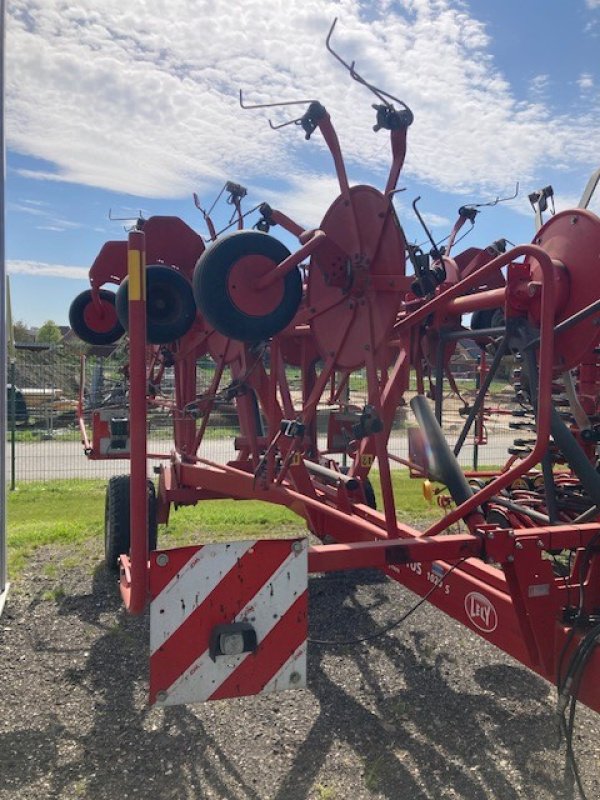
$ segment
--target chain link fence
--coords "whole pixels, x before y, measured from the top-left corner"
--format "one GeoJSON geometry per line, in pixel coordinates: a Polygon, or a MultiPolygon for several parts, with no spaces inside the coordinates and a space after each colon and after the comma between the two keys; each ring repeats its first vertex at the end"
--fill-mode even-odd
{"type": "MultiPolygon", "coordinates": [[[[7,389],[7,475],[13,488],[22,482],[67,479],[107,478],[112,475],[129,472],[127,459],[91,460],[84,455],[76,412],[79,395],[81,360],[80,348],[64,344],[45,349],[18,346],[14,361],[9,364],[9,383],[7,389]]],[[[504,463],[516,433],[508,427],[514,405],[514,392],[505,369],[506,379],[492,382],[492,392],[486,404],[485,444],[475,445],[471,432],[459,456],[461,466],[471,468],[475,460],[480,465],[498,465],[504,463]]],[[[116,408],[126,405],[123,365],[127,362],[122,348],[111,351],[94,348],[85,358],[83,403],[86,426],[90,431],[92,411],[109,406],[116,408]]],[[[236,457],[234,439],[240,434],[237,416],[233,403],[222,400],[215,404],[201,447],[200,456],[221,463],[236,457]]],[[[475,359],[463,359],[453,366],[459,396],[448,388],[444,399],[443,426],[449,443],[453,445],[464,423],[463,405],[474,402],[478,377],[475,359]]],[[[148,413],[148,453],[167,458],[172,448],[172,419],[169,413],[156,408],[148,413]]],[[[403,406],[398,407],[388,449],[391,454],[404,459],[408,457],[408,428],[416,425],[408,402],[417,388],[413,378],[403,406]]],[[[368,402],[365,374],[358,372],[350,376],[344,399],[354,409],[361,410],[368,402]]],[[[197,362],[197,393],[201,394],[208,391],[215,367],[208,357],[197,362]]],[[[325,404],[318,408],[317,426],[319,447],[326,449],[327,423],[331,408],[325,404]]],[[[300,370],[290,366],[288,373],[292,400],[296,408],[300,407],[302,394],[300,370]]],[[[161,393],[173,396],[174,377],[172,368],[166,370],[161,385],[161,393]]],[[[160,458],[150,462],[158,465],[160,458]]]]}

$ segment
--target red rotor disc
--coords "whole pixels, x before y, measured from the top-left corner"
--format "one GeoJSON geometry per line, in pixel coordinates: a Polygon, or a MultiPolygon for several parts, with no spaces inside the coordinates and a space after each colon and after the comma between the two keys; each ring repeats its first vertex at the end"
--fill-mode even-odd
{"type": "MultiPolygon", "coordinates": [[[[594,213],[583,209],[575,209],[561,212],[550,218],[538,232],[534,242],[539,245],[554,259],[565,265],[565,281],[567,288],[562,293],[566,298],[566,302],[560,303],[561,299],[559,291],[559,312],[555,319],[556,325],[589,305],[593,299],[600,296],[600,220],[594,213]]],[[[554,360],[557,370],[563,372],[578,365],[586,354],[600,342],[600,329],[597,324],[597,314],[593,314],[554,338],[554,360]]],[[[531,273],[533,281],[541,281],[541,269],[534,259],[528,258],[531,268],[531,273]]],[[[539,304],[532,308],[531,314],[535,322],[539,324],[539,304]]]]}
{"type": "Polygon", "coordinates": [[[241,358],[244,348],[244,344],[237,340],[231,339],[221,334],[214,329],[208,336],[208,351],[213,360],[217,363],[222,359],[225,365],[229,365],[237,359],[241,358]]]}
{"type": "Polygon", "coordinates": [[[272,272],[275,266],[273,260],[261,255],[253,254],[241,258],[231,267],[228,278],[227,286],[230,298],[239,310],[250,316],[263,317],[274,311],[282,301],[284,292],[284,286],[283,277],[263,288],[256,288],[256,282],[267,273],[272,272]]]}
{"type": "Polygon", "coordinates": [[[85,307],[83,313],[83,318],[85,323],[89,329],[97,333],[106,333],[113,329],[119,323],[114,304],[104,301],[100,298],[98,302],[90,301],[85,307]]]}
{"type": "Polygon", "coordinates": [[[326,213],[320,227],[328,235],[328,241],[313,254],[308,279],[308,309],[316,308],[310,324],[319,351],[324,358],[336,353],[336,367],[344,369],[358,368],[364,363],[367,350],[371,345],[375,351],[390,337],[405,287],[405,241],[390,200],[374,188],[367,186],[355,186],[350,189],[351,206],[343,196],[338,197],[326,213]],[[389,276],[388,291],[381,287],[380,280],[375,287],[371,276],[389,276]],[[321,314],[317,308],[332,305],[321,314]]]}

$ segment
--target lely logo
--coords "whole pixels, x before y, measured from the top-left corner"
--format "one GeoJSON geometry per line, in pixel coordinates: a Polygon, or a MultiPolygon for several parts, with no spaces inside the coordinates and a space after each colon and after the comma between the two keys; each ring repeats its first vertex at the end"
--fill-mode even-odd
{"type": "Polygon", "coordinates": [[[490,600],[485,596],[477,592],[471,592],[465,598],[465,608],[467,615],[474,626],[485,633],[491,633],[497,628],[498,622],[498,616],[495,608],[490,600]]]}

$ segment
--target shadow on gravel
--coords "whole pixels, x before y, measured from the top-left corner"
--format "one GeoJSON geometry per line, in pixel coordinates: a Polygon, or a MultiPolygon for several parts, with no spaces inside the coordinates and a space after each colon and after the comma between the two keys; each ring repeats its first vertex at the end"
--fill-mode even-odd
{"type": "MultiPolygon", "coordinates": [[[[389,799],[443,797],[452,786],[454,797],[483,800],[491,796],[508,800],[545,796],[566,799],[574,797],[571,781],[561,781],[562,753],[556,752],[556,775],[545,774],[536,756],[557,748],[556,721],[554,715],[533,705],[547,697],[547,684],[524,668],[500,665],[481,668],[475,673],[482,692],[455,691],[452,678],[452,660],[439,655],[431,662],[432,645],[425,642],[426,636],[413,632],[414,649],[405,644],[410,623],[367,643],[342,646],[312,646],[309,650],[309,685],[319,701],[321,712],[301,748],[290,772],[275,796],[277,800],[298,800],[307,797],[335,740],[343,739],[343,745],[357,752],[364,764],[363,780],[369,789],[389,799]],[[376,701],[370,710],[330,678],[322,663],[327,654],[350,655],[361,676],[366,694],[376,701]],[[392,697],[382,692],[377,664],[380,657],[391,661],[405,687],[392,697]],[[506,698],[516,701],[507,709],[506,698]],[[518,709],[519,700],[530,708],[518,709]]],[[[356,598],[357,589],[365,584],[364,575],[328,576],[311,580],[312,620],[339,618],[339,607],[345,602],[341,629],[332,635],[330,627],[321,632],[318,623],[312,625],[314,638],[351,640],[372,635],[404,611],[397,609],[378,626],[371,615],[379,603],[376,596],[368,608],[356,598]]]]}
{"type": "MultiPolygon", "coordinates": [[[[192,797],[202,798],[208,784],[215,797],[230,798],[228,785],[223,782],[223,772],[238,788],[236,794],[249,800],[261,800],[213,736],[209,734],[197,716],[183,707],[165,709],[160,720],[151,720],[147,702],[149,621],[147,615],[141,618],[132,617],[123,609],[114,577],[102,566],[95,571],[92,595],[72,598],[61,605],[62,614],[75,614],[83,621],[96,623],[107,610],[117,610],[118,624],[112,626],[91,647],[85,668],[70,673],[71,682],[85,686],[94,698],[94,724],[80,742],[84,749],[86,765],[86,797],[98,800],[140,796],[165,800],[192,797]]],[[[55,774],[56,790],[60,790],[60,779],[55,774]]]]}
{"type": "MultiPolygon", "coordinates": [[[[19,733],[2,739],[2,750],[17,755],[8,765],[19,789],[44,777],[48,786],[47,798],[85,797],[94,800],[145,797],[163,800],[210,797],[225,800],[300,800],[310,797],[346,798],[335,790],[335,773],[332,794],[315,793],[315,788],[336,753],[349,751],[363,763],[362,775],[357,774],[355,760],[346,767],[345,789],[354,784],[356,798],[372,795],[393,800],[456,797],[472,800],[574,797],[561,780],[562,753],[556,752],[555,771],[540,756],[556,747],[555,719],[544,704],[548,685],[524,669],[506,665],[484,666],[466,676],[456,675],[450,646],[440,655],[432,629],[423,634],[413,629],[413,619],[398,629],[366,643],[339,647],[310,645],[309,652],[309,694],[298,695],[305,707],[318,708],[318,714],[292,757],[274,758],[267,743],[263,758],[258,741],[251,761],[244,761],[244,740],[232,744],[237,728],[246,724],[245,736],[253,738],[252,722],[261,702],[278,711],[277,700],[259,699],[249,713],[243,705],[208,704],[193,712],[184,707],[150,711],[146,707],[148,619],[131,617],[122,609],[114,578],[98,567],[90,594],[65,597],[58,603],[59,623],[76,629],[61,649],[53,648],[51,635],[34,641],[32,646],[47,658],[80,650],[82,631],[91,632],[83,660],[60,671],[61,679],[78,700],[73,712],[68,706],[42,731],[19,733]],[[69,725],[69,716],[84,704],[87,716],[79,725],[69,725]],[[76,759],[59,758],[70,745],[78,752],[76,759]],[[265,781],[274,759],[272,781],[279,787],[275,792],[265,781]]],[[[311,578],[310,586],[311,634],[314,638],[354,639],[372,635],[404,611],[393,607],[379,573],[311,578]]],[[[283,712],[277,729],[287,727],[283,712]]]]}

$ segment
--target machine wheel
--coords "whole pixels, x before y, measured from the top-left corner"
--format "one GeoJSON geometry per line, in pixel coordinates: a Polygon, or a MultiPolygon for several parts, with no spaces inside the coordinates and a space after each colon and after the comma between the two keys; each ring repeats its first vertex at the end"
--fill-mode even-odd
{"type": "MultiPolygon", "coordinates": [[[[365,501],[368,506],[375,510],[377,509],[377,506],[375,492],[372,483],[368,477],[365,477],[362,482],[362,486],[364,491],[365,501]]],[[[349,467],[341,467],[340,471],[344,474],[348,474],[349,470],[349,467]]]]}
{"type": "Polygon", "coordinates": [[[377,508],[376,498],[373,486],[369,478],[368,477],[364,479],[363,486],[366,502],[369,507],[376,510],[377,508]]]}
{"type": "Polygon", "coordinates": [[[198,259],[193,278],[193,289],[197,307],[209,323],[221,334],[240,341],[250,342],[268,339],[280,332],[289,324],[297,312],[302,296],[302,282],[299,269],[295,268],[273,284],[262,289],[255,288],[255,282],[291,254],[289,250],[273,236],[257,231],[240,231],[219,239],[198,259]]]}
{"type": "Polygon", "coordinates": [[[87,343],[95,345],[105,345],[114,343],[123,335],[124,330],[118,318],[115,306],[115,292],[103,289],[99,289],[100,308],[93,302],[92,291],[88,289],[81,293],[72,301],[69,311],[69,320],[71,328],[79,338],[87,343]]]}
{"type": "MultiPolygon", "coordinates": [[[[118,558],[122,554],[130,552],[130,478],[129,474],[111,477],[107,486],[105,502],[105,563],[110,572],[119,572],[118,558]]],[[[147,483],[148,493],[148,540],[149,550],[156,550],[157,540],[156,497],[154,483],[149,479],[147,483]]]]}
{"type": "Polygon", "coordinates": [[[473,313],[471,321],[471,330],[480,330],[489,328],[504,327],[505,323],[504,310],[501,308],[496,308],[494,309],[490,309],[480,310],[473,313]]]}
{"type": "MultiPolygon", "coordinates": [[[[146,269],[147,300],[146,304],[147,326],[147,339],[150,344],[166,344],[180,338],[191,328],[196,316],[196,306],[191,285],[184,275],[174,268],[162,265],[150,265],[146,269]]],[[[128,277],[122,281],[116,295],[116,313],[125,330],[128,330],[128,277]]]]}

